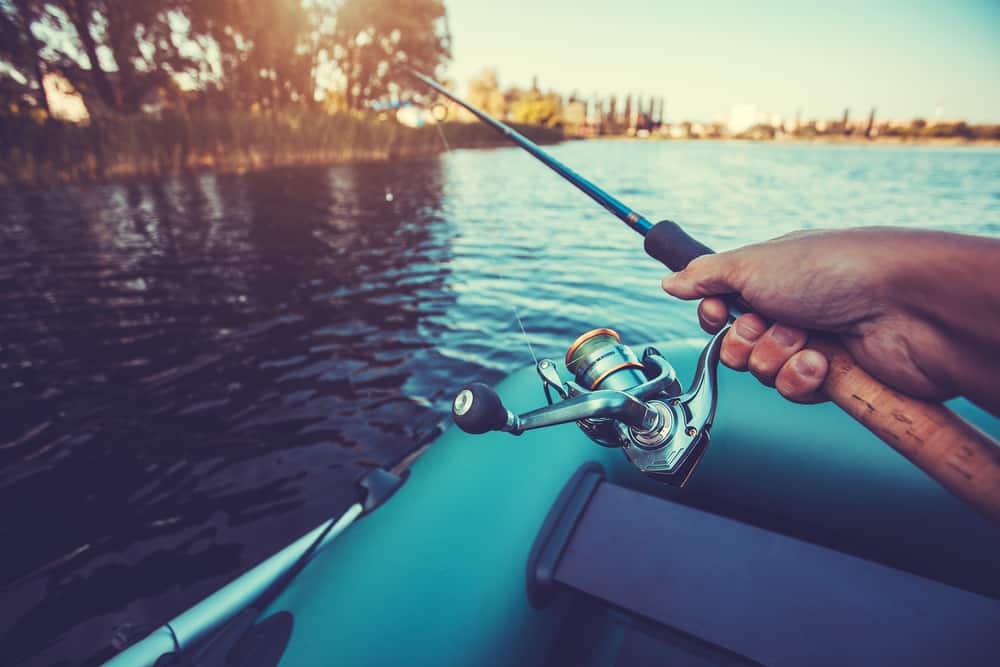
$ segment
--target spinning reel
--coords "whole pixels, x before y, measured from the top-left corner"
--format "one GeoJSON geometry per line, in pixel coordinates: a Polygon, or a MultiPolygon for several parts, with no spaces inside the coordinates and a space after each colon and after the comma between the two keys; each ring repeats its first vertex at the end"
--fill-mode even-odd
{"type": "Polygon", "coordinates": [[[654,347],[646,347],[640,361],[614,330],[601,328],[583,334],[568,349],[564,364],[575,380],[563,383],[553,361],[545,358],[537,362],[536,368],[549,405],[517,416],[505,408],[497,394],[485,384],[473,383],[463,387],[453,401],[452,415],[459,428],[471,435],[502,430],[517,435],[529,430],[575,421],[591,440],[602,446],[620,448],[635,467],[652,478],[682,487],[708,447],[717,396],[717,368],[724,329],[711,339],[700,355],[693,380],[687,391],[683,391],[672,366],[654,347]]]}

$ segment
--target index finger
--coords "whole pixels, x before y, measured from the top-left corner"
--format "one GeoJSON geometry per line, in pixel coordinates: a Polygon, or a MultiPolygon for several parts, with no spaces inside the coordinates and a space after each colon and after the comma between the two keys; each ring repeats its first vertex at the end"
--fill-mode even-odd
{"type": "Polygon", "coordinates": [[[728,320],[729,314],[729,308],[723,299],[716,297],[709,297],[702,300],[698,308],[699,323],[705,331],[712,334],[716,333],[724,327],[728,320]]]}

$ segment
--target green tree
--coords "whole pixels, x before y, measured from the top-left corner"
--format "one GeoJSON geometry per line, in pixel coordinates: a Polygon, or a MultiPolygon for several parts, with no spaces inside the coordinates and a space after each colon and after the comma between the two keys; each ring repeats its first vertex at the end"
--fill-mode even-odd
{"type": "Polygon", "coordinates": [[[560,126],[562,122],[562,97],[555,93],[544,94],[534,88],[523,95],[512,104],[511,111],[512,118],[515,122],[552,127],[560,126]]]}
{"type": "Polygon", "coordinates": [[[0,103],[5,107],[14,106],[40,107],[47,113],[50,109],[43,84],[44,66],[41,54],[42,45],[31,28],[43,10],[42,4],[33,0],[0,0],[0,103]]]}
{"type": "Polygon", "coordinates": [[[319,87],[339,87],[346,107],[356,109],[373,100],[384,98],[406,99],[419,85],[401,73],[400,64],[405,63],[434,74],[450,57],[451,43],[443,0],[0,0],[0,102],[5,107],[47,107],[42,80],[50,72],[63,75],[82,96],[92,116],[140,111],[152,93],[168,92],[203,105],[218,101],[230,107],[272,109],[315,102],[319,87]],[[182,97],[180,88],[194,92],[182,97]]]}
{"type": "Polygon", "coordinates": [[[300,0],[216,0],[212,2],[192,2],[188,12],[195,34],[207,36],[219,51],[214,79],[235,106],[246,109],[254,105],[271,108],[309,102],[313,97],[314,46],[311,37],[323,15],[318,11],[325,5],[314,5],[308,10],[300,0]]]}
{"type": "Polygon", "coordinates": [[[442,0],[346,0],[337,8],[335,27],[328,46],[332,61],[341,75],[346,104],[351,109],[360,109],[368,102],[385,98],[406,99],[419,90],[417,83],[400,71],[400,65],[405,64],[433,75],[451,56],[451,37],[442,0]]]}
{"type": "MultiPolygon", "coordinates": [[[[175,77],[198,67],[197,59],[182,52],[183,34],[190,28],[183,15],[189,0],[0,0],[0,78],[16,80],[23,88],[21,96],[47,109],[42,80],[48,72],[61,74],[83,95],[92,113],[105,111],[136,111],[149,91],[172,84],[175,77]]],[[[4,85],[5,98],[9,98],[10,86],[4,85]]]]}
{"type": "Polygon", "coordinates": [[[151,92],[163,87],[170,88],[178,75],[198,70],[197,58],[184,52],[182,47],[190,27],[184,13],[189,4],[187,0],[49,0],[40,21],[49,35],[45,49],[51,68],[63,74],[83,95],[92,113],[100,106],[110,111],[135,112],[151,92]]]}
{"type": "Polygon", "coordinates": [[[505,118],[507,109],[505,97],[499,88],[497,73],[495,69],[486,69],[478,76],[469,81],[469,88],[468,99],[470,103],[484,110],[491,115],[498,118],[505,118]]]}

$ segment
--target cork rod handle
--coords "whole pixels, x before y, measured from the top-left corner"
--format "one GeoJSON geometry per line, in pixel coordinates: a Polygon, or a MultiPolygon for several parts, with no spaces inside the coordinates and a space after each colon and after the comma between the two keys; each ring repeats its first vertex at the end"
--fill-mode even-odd
{"type": "Polygon", "coordinates": [[[859,367],[844,346],[834,340],[811,340],[808,346],[827,356],[830,369],[822,389],[830,400],[954,494],[996,521],[1000,521],[1000,444],[944,406],[904,395],[888,387],[859,367]]]}

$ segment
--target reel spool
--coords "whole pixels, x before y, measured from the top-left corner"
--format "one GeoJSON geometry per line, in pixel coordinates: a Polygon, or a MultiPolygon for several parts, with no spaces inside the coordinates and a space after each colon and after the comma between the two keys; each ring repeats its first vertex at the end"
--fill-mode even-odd
{"type": "Polygon", "coordinates": [[[565,358],[565,364],[568,371],[573,374],[577,383],[591,391],[601,388],[625,390],[644,382],[643,367],[629,347],[621,343],[621,338],[617,332],[608,328],[597,328],[583,334],[568,348],[565,358]]]}
{"type": "Polygon", "coordinates": [[[552,359],[541,359],[536,365],[549,405],[517,416],[505,408],[499,396],[485,384],[473,383],[462,388],[452,404],[452,416],[459,428],[472,435],[497,430],[519,435],[527,430],[575,422],[591,440],[603,446],[621,448],[629,460],[643,473],[658,480],[680,486],[685,483],[706,449],[716,404],[717,390],[716,374],[721,341],[728,328],[723,329],[708,342],[699,359],[694,378],[687,391],[682,391],[673,368],[654,347],[646,347],[640,360],[613,329],[599,328],[584,333],[568,347],[564,364],[574,380],[563,382],[552,359]],[[553,400],[553,391],[560,400],[553,400]]]}

